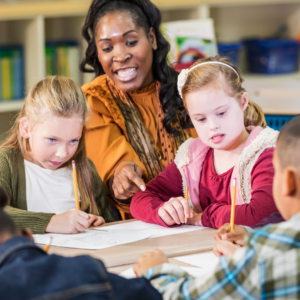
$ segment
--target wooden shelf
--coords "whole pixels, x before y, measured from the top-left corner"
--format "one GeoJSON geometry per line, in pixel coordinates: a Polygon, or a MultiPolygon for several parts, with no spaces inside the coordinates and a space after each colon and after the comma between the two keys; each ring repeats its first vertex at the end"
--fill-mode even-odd
{"type": "MultiPolygon", "coordinates": [[[[43,1],[25,2],[13,4],[0,4],[0,20],[27,19],[40,15],[47,17],[70,16],[85,16],[90,5],[90,1],[71,0],[65,1],[43,1]]],[[[178,0],[152,0],[154,4],[158,6],[161,9],[170,9],[174,10],[179,9],[195,7],[203,5],[206,5],[214,7],[218,6],[237,5],[239,6],[244,5],[265,5],[300,3],[300,0],[184,0],[186,1],[178,0]]]]}
{"type": "Polygon", "coordinates": [[[21,110],[24,104],[24,100],[12,100],[8,101],[0,101],[0,113],[7,112],[9,112],[21,110]]]}

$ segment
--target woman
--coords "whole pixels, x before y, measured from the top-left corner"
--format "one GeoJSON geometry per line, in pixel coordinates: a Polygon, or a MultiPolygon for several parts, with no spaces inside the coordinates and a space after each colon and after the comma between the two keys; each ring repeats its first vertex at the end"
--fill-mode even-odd
{"type": "Polygon", "coordinates": [[[160,32],[161,15],[158,9],[148,0],[117,1],[105,0],[94,0],[89,10],[83,30],[83,35],[88,43],[86,56],[81,65],[81,69],[84,73],[92,70],[86,66],[91,66],[97,77],[92,82],[83,86],[83,90],[94,113],[87,125],[86,142],[88,156],[93,160],[101,177],[107,188],[112,202],[122,213],[123,219],[128,212],[131,198],[136,192],[145,189],[144,181],[148,182],[163,171],[164,167],[173,161],[177,148],[192,134],[188,128],[192,127],[189,119],[177,90],[177,79],[178,73],[167,64],[167,56],[170,46],[160,32]]]}

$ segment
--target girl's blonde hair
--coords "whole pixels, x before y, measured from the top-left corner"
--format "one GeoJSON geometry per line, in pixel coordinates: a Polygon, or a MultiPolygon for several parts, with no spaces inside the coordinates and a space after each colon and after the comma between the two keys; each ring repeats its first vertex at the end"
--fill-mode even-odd
{"type": "MultiPolygon", "coordinates": [[[[226,64],[235,69],[234,70],[228,67],[220,64],[207,64],[195,68],[189,72],[186,80],[181,90],[183,100],[186,108],[187,108],[186,101],[186,95],[199,90],[210,85],[214,86],[218,86],[222,85],[223,90],[231,97],[233,97],[240,102],[242,95],[246,90],[242,87],[243,79],[238,70],[231,62],[229,58],[216,56],[198,60],[190,69],[205,62],[218,62],[226,64]],[[239,76],[233,71],[235,70],[239,75],[239,76]]],[[[264,128],[267,126],[264,114],[260,106],[253,101],[249,100],[248,106],[244,112],[244,123],[245,127],[250,126],[260,126],[264,128]]]]}
{"type": "Polygon", "coordinates": [[[76,152],[73,157],[61,167],[71,167],[71,160],[74,159],[76,161],[78,182],[81,198],[81,209],[95,215],[99,215],[99,211],[95,201],[91,174],[85,148],[85,124],[90,110],[84,94],[79,85],[72,80],[64,77],[56,76],[52,76],[44,79],[37,83],[30,91],[25,100],[24,106],[18,115],[11,130],[8,138],[1,148],[5,147],[10,148],[18,149],[24,158],[30,149],[29,140],[23,138],[19,130],[20,120],[25,116],[32,128],[36,123],[43,121],[47,115],[68,118],[75,116],[82,118],[84,126],[81,138],[76,152]]]}

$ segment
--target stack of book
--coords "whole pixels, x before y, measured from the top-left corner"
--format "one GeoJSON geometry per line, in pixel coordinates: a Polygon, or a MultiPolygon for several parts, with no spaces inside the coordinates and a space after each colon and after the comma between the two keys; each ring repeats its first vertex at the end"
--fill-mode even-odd
{"type": "Polygon", "coordinates": [[[3,101],[21,99],[24,97],[24,54],[22,46],[0,46],[0,101],[3,101]]]}
{"type": "Polygon", "coordinates": [[[79,69],[80,59],[80,48],[78,43],[74,41],[60,41],[56,42],[50,42],[46,43],[46,72],[47,76],[58,75],[66,77],[71,78],[79,84],[81,84],[81,74],[79,69]]]}

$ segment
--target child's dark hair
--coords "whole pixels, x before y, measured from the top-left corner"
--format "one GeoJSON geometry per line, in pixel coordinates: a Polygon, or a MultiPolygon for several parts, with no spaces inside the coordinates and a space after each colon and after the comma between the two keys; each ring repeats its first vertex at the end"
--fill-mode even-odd
{"type": "Polygon", "coordinates": [[[81,72],[95,72],[95,76],[103,75],[104,71],[98,59],[96,43],[95,42],[95,32],[100,19],[108,13],[117,12],[128,12],[137,26],[142,27],[148,36],[151,27],[154,29],[157,40],[158,49],[153,52],[153,61],[152,66],[153,76],[161,85],[159,96],[165,115],[163,122],[164,126],[168,132],[177,137],[178,131],[171,125],[176,119],[179,112],[180,114],[180,123],[183,129],[192,127],[189,116],[184,108],[182,100],[177,91],[177,82],[178,72],[168,65],[167,56],[170,49],[170,44],[163,36],[160,30],[161,18],[161,14],[157,7],[149,0],[94,0],[91,5],[82,31],[83,36],[89,45],[85,53],[85,57],[80,66],[81,72]],[[87,67],[91,65],[92,69],[87,67]]]}
{"type": "Polygon", "coordinates": [[[8,199],[7,196],[7,195],[3,188],[0,185],[0,236],[4,234],[6,234],[17,235],[19,231],[16,225],[11,218],[11,217],[4,212],[3,209],[7,204],[8,199]]]}
{"type": "Polygon", "coordinates": [[[291,120],[284,126],[280,132],[277,142],[277,153],[281,167],[285,168],[289,166],[295,166],[298,171],[300,177],[300,115],[291,120]]]}

